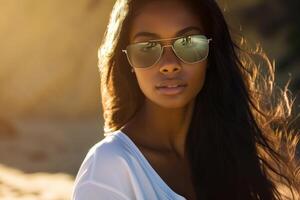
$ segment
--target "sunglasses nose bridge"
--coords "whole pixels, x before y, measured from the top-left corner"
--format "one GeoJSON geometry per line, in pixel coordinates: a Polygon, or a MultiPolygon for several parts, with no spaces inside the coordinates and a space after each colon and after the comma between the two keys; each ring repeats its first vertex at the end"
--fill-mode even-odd
{"type": "Polygon", "coordinates": [[[159,64],[159,69],[162,73],[167,74],[176,72],[180,71],[181,68],[180,61],[177,56],[172,45],[165,45],[163,46],[162,47],[162,51],[159,64]],[[165,47],[169,47],[166,49],[165,48],[165,47]],[[167,49],[169,50],[167,51],[166,51],[167,49]]]}
{"type": "Polygon", "coordinates": [[[178,57],[172,44],[167,44],[169,45],[163,45],[161,48],[162,53],[161,51],[160,61],[161,59],[162,61],[163,57],[167,56],[167,58],[172,57],[174,58],[172,59],[176,58],[177,61],[178,57]],[[173,55],[168,55],[171,54],[173,55]],[[170,50],[167,50],[168,49],[170,50]]]}

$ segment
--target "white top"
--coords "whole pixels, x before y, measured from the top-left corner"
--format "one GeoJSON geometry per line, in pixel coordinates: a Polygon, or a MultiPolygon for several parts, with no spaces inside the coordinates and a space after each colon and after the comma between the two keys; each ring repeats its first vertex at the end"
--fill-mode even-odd
{"type": "Polygon", "coordinates": [[[102,140],[92,147],[87,154],[80,168],[75,180],[72,197],[72,200],[154,200],[186,200],[184,197],[174,192],[162,179],[153,168],[130,138],[124,133],[119,130],[108,135],[102,140]]]}

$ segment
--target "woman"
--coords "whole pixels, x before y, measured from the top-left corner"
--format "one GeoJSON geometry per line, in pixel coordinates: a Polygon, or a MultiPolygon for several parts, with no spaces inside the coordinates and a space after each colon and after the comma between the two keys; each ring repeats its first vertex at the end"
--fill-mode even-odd
{"type": "Polygon", "coordinates": [[[121,199],[197,199],[202,200],[225,199],[296,199],[298,194],[299,175],[294,173],[297,168],[293,158],[293,151],[297,138],[293,138],[294,147],[288,139],[282,146],[283,134],[275,134],[279,128],[280,122],[285,122],[289,115],[283,109],[291,104],[284,90],[278,99],[280,103],[270,106],[273,81],[272,76],[274,72],[270,69],[269,82],[259,82],[258,69],[253,63],[247,62],[247,57],[242,55],[242,51],[233,43],[223,16],[215,1],[211,0],[162,0],[158,1],[142,0],[117,0],[113,9],[108,27],[99,54],[99,64],[101,75],[101,90],[105,124],[105,138],[90,149],[78,173],[73,193],[73,199],[121,199]],[[288,147],[290,154],[281,153],[284,147],[288,147]]]}

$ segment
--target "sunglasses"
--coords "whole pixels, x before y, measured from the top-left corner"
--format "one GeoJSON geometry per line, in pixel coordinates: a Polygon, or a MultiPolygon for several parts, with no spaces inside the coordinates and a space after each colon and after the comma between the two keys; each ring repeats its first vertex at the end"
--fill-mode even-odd
{"type": "Polygon", "coordinates": [[[132,67],[139,68],[147,68],[153,66],[158,63],[162,55],[164,47],[171,47],[176,56],[183,62],[187,64],[192,64],[200,62],[206,59],[208,55],[209,49],[209,42],[213,39],[207,39],[207,37],[203,35],[188,35],[190,36],[185,36],[173,38],[156,40],[151,40],[144,42],[140,42],[131,44],[126,47],[126,50],[122,50],[126,55],[129,63],[132,67]],[[161,44],[162,41],[172,41],[172,44],[166,45],[161,44]]]}

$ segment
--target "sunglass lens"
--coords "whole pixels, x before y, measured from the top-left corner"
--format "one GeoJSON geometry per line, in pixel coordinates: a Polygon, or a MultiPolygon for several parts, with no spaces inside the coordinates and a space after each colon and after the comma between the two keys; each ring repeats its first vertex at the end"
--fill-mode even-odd
{"type": "Polygon", "coordinates": [[[179,39],[174,42],[174,47],[176,55],[184,62],[187,63],[193,63],[198,62],[203,60],[207,57],[209,49],[209,46],[208,41],[206,37],[202,35],[192,35],[194,36],[190,36],[184,37],[179,39]]]}
{"type": "Polygon", "coordinates": [[[156,63],[159,58],[161,54],[162,48],[160,44],[156,42],[145,42],[143,43],[138,43],[130,45],[127,48],[127,55],[131,65],[138,68],[145,68],[151,66],[156,63]]]}

